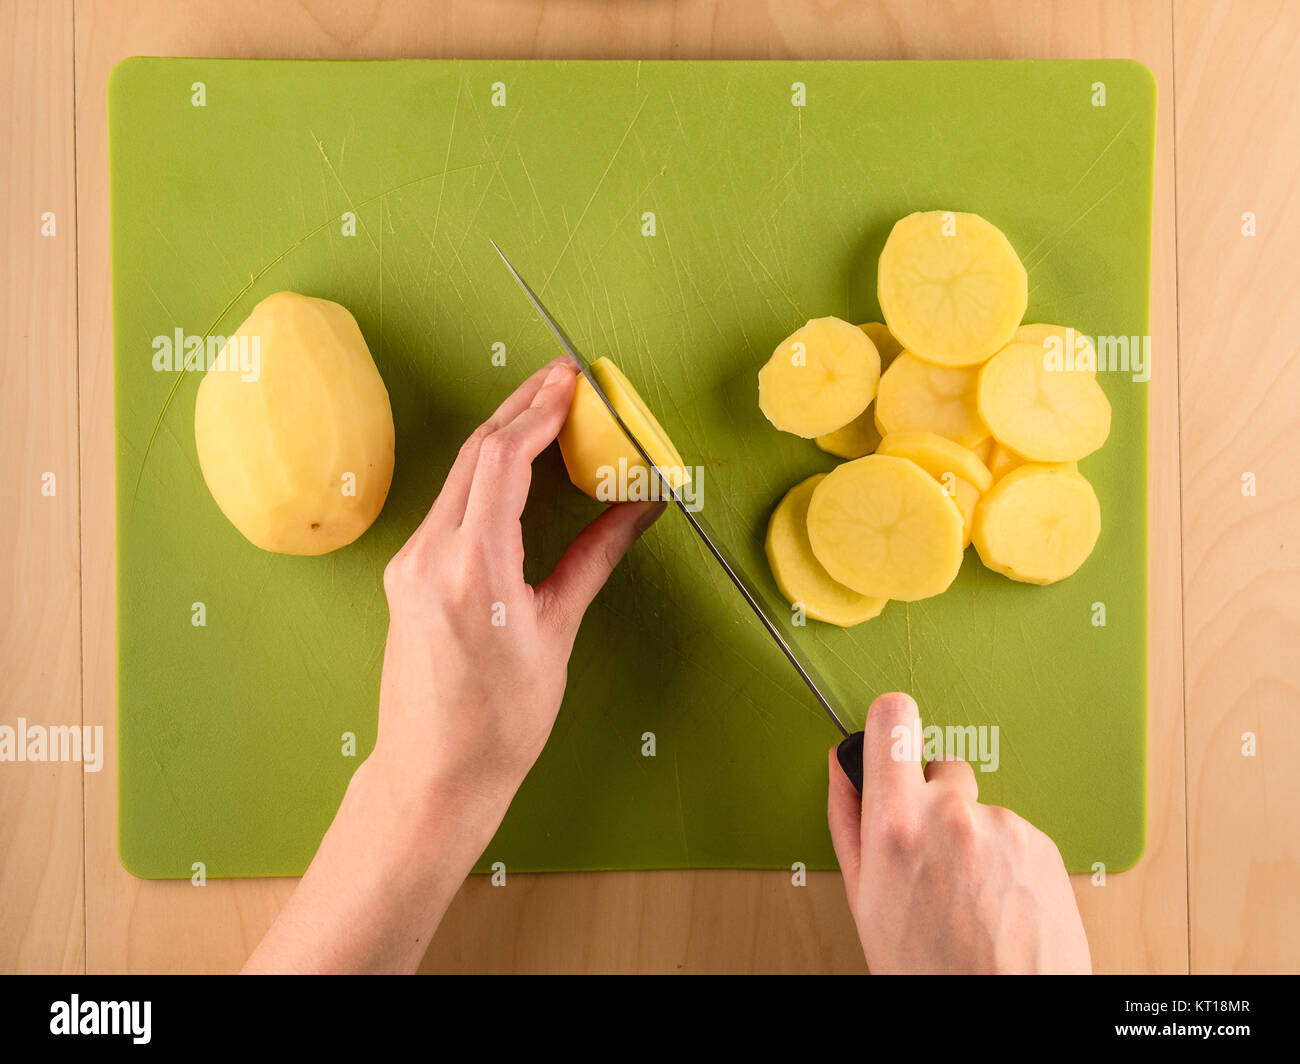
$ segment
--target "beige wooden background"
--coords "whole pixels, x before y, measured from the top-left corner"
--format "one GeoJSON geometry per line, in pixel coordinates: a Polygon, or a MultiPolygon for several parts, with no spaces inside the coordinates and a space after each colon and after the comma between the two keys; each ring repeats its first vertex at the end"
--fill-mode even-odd
{"type": "MultiPolygon", "coordinates": [[[[1300,254],[1300,4],[1291,0],[1026,0],[862,3],[719,0],[488,0],[265,3],[261,0],[0,0],[0,203],[6,274],[0,290],[0,446],[12,472],[0,486],[0,721],[104,724],[108,745],[104,771],[85,775],[77,765],[0,764],[0,972],[225,971],[237,968],[289,894],[291,881],[142,882],[121,870],[115,852],[112,367],[104,84],[111,66],[127,55],[363,57],[925,58],[1136,57],[1153,70],[1160,89],[1152,282],[1150,778],[1148,852],[1139,866],[1096,887],[1080,876],[1075,883],[1099,972],[1300,971],[1300,691],[1291,669],[1300,646],[1300,494],[1293,466],[1300,451],[1300,254]],[[1256,735],[1256,757],[1242,756],[1243,734],[1256,735]],[[1244,212],[1254,212],[1257,235],[1242,235],[1244,212]],[[1254,473],[1258,494],[1242,495],[1245,474],[1254,473]],[[54,473],[55,495],[40,492],[44,474],[54,473]],[[54,215],[55,234],[41,235],[46,211],[54,215]]],[[[862,971],[863,963],[836,874],[818,874],[801,890],[784,873],[663,872],[517,876],[504,891],[472,880],[453,904],[423,966],[440,971],[862,971]]]]}

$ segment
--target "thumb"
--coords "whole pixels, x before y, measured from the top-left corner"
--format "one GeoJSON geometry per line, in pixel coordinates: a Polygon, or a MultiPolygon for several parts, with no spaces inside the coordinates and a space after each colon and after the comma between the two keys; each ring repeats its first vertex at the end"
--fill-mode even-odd
{"type": "Polygon", "coordinates": [[[587,608],[623,556],[640,535],[654,523],[666,507],[662,502],[629,502],[610,506],[587,526],[571,543],[549,576],[539,583],[536,593],[540,600],[539,611],[554,626],[571,638],[575,635],[587,608]]]}
{"type": "Polygon", "coordinates": [[[850,909],[856,918],[856,906],[860,868],[862,797],[842,770],[837,757],[837,748],[830,748],[829,760],[828,824],[834,848],[843,876],[850,909]]]}

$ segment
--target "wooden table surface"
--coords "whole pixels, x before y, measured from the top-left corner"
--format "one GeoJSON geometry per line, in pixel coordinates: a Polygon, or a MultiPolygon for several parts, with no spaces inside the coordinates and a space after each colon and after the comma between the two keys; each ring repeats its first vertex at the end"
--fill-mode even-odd
{"type": "MultiPolygon", "coordinates": [[[[1138,58],[1155,73],[1159,93],[1151,311],[1149,847],[1140,865],[1099,885],[1074,877],[1098,972],[1300,971],[1300,690],[1290,668],[1300,646],[1300,356],[1300,95],[1300,4],[1292,0],[1024,0],[862,3],[719,0],[456,0],[442,3],[105,0],[0,0],[0,119],[7,131],[0,181],[7,274],[0,295],[0,445],[11,467],[0,488],[0,721],[104,725],[107,747],[103,771],[85,774],[77,764],[0,764],[0,972],[228,971],[238,968],[292,889],[293,881],[145,882],[122,871],[115,854],[113,401],[105,104],[107,73],[124,56],[676,58],[1138,58]]],[[[864,968],[837,874],[813,874],[801,889],[784,872],[661,872],[515,876],[504,890],[476,877],[461,889],[423,965],[433,971],[862,972],[864,968]]]]}

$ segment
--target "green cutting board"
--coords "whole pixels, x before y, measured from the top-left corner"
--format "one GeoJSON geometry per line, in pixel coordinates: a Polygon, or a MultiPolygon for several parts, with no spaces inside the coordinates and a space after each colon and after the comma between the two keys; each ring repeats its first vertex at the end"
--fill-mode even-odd
{"type": "MultiPolygon", "coordinates": [[[[640,389],[688,460],[703,465],[704,513],[771,596],[761,541],[770,512],[788,486],[835,463],[810,442],[776,432],[757,410],[755,373],[781,339],[812,316],[878,320],[875,262],[893,221],[920,208],[979,212],[1005,230],[1030,271],[1029,319],[1065,323],[1091,335],[1146,335],[1155,91],[1149,71],[1132,62],[352,62],[129,59],[114,70],[109,89],[116,405],[120,860],[137,876],[164,877],[290,875],[303,871],[373,736],[386,620],[380,573],[431,504],[460,442],[530,371],[559,353],[488,243],[495,237],[589,356],[611,355],[640,389]],[[283,288],[339,301],[355,314],[391,394],[397,433],[396,478],[380,520],[357,543],[323,558],[278,556],[251,547],[222,516],[202,483],[192,431],[198,375],[155,370],[156,337],[229,335],[262,297],[283,288]]],[[[825,821],[826,751],[839,737],[678,514],[667,514],[633,551],[590,611],[573,654],[566,697],[549,744],[482,860],[517,870],[835,866],[825,821]]],[[[1094,554],[1073,578],[1047,589],[1014,583],[983,569],[972,549],[953,588],[848,631],[810,622],[798,638],[856,724],[875,694],[899,688],[915,693],[928,724],[998,727],[999,766],[979,776],[982,800],[1014,808],[1054,837],[1073,871],[1131,866],[1144,848],[1146,671],[1146,386],[1125,373],[1098,374],[1115,412],[1109,443],[1080,464],[1100,497],[1104,529],[1094,554]]],[[[540,459],[524,523],[531,579],[544,573],[597,506],[568,485],[554,449],[540,459]]]]}

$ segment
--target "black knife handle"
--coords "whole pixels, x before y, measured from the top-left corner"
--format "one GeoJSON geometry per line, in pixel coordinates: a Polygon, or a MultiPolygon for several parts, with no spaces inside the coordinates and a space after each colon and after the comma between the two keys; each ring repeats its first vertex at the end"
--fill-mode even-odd
{"type": "Polygon", "coordinates": [[[837,758],[846,776],[861,795],[863,782],[863,752],[864,732],[858,731],[852,733],[837,746],[837,758]]]}

